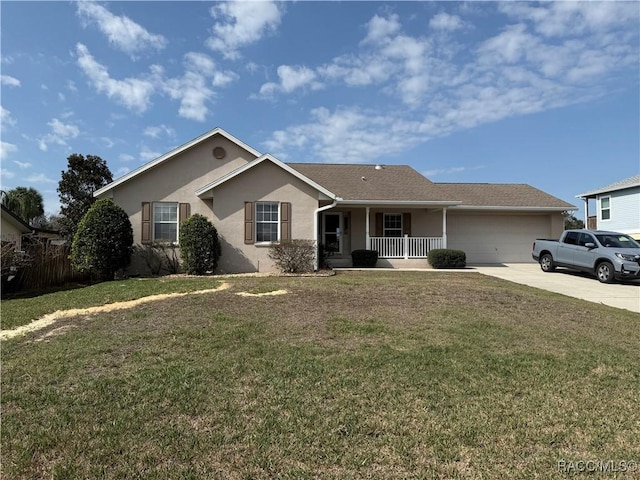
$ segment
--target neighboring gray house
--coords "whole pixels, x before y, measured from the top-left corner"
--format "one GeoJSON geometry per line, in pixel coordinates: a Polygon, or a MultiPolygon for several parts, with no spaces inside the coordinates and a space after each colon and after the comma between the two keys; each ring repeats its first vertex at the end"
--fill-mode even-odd
{"type": "Polygon", "coordinates": [[[585,201],[585,225],[590,229],[617,231],[631,235],[636,239],[640,239],[640,175],[634,176],[576,196],[585,201]],[[589,213],[589,200],[595,200],[596,208],[596,215],[589,213]]]}
{"type": "Polygon", "coordinates": [[[94,193],[97,198],[111,198],[127,212],[134,228],[134,242],[142,244],[160,240],[178,243],[180,220],[198,212],[211,220],[221,236],[222,254],[218,268],[220,273],[270,271],[276,268],[268,255],[271,244],[292,239],[307,239],[331,246],[336,253],[331,259],[338,264],[349,265],[352,250],[369,248],[379,251],[379,265],[395,267],[426,267],[428,250],[445,247],[465,250],[470,263],[531,262],[531,243],[537,237],[558,237],[563,229],[562,212],[576,207],[526,184],[449,184],[432,182],[408,165],[362,165],[303,163],[284,163],[269,154],[262,154],[220,128],[216,128],[125,175],[94,193]]]}

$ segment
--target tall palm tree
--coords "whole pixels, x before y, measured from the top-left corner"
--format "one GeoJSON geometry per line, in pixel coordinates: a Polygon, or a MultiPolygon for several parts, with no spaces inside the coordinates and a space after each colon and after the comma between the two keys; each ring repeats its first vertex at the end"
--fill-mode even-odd
{"type": "Polygon", "coordinates": [[[2,204],[26,222],[30,224],[35,219],[44,215],[43,197],[38,191],[31,187],[17,187],[9,191],[0,191],[2,204]]]}

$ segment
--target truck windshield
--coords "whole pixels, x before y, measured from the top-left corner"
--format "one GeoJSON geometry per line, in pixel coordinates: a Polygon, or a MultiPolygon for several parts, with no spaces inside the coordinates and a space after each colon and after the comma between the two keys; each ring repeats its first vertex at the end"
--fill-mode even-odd
{"type": "Polygon", "coordinates": [[[640,244],[630,236],[622,234],[599,234],[595,236],[601,244],[606,247],[623,248],[640,248],[640,244]]]}

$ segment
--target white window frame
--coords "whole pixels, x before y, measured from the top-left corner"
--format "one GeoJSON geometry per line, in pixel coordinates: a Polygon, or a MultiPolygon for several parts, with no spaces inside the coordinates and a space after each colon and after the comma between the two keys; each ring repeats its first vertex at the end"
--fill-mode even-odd
{"type": "Polygon", "coordinates": [[[274,201],[255,201],[255,218],[255,243],[259,245],[270,245],[279,242],[281,235],[281,209],[280,202],[274,201]],[[277,224],[276,239],[272,240],[259,240],[259,230],[258,226],[261,224],[277,224]],[[277,220],[259,220],[258,213],[258,205],[268,205],[275,205],[276,209],[277,220]]]}
{"type": "Polygon", "coordinates": [[[599,198],[600,210],[600,220],[603,221],[607,221],[611,220],[611,196],[605,196],[599,198]],[[608,207],[605,209],[602,204],[604,199],[608,200],[608,207]],[[608,218],[604,218],[603,214],[605,210],[608,212],[608,218]]]}
{"type": "MultiPolygon", "coordinates": [[[[152,237],[153,241],[156,241],[156,224],[176,224],[176,236],[175,240],[171,242],[175,245],[179,244],[178,243],[179,235],[179,215],[180,215],[178,202],[153,202],[152,205],[152,237]],[[170,205],[175,207],[176,217],[176,221],[156,220],[156,206],[166,206],[170,205]]],[[[158,239],[158,241],[167,240],[165,239],[158,239]]]]}
{"type": "Polygon", "coordinates": [[[383,213],[383,237],[396,238],[401,238],[403,235],[403,213],[383,213]],[[386,219],[392,216],[400,218],[400,224],[399,228],[387,228],[386,223],[386,219]],[[399,231],[399,235],[395,235],[391,236],[387,235],[387,231],[399,231]]]}

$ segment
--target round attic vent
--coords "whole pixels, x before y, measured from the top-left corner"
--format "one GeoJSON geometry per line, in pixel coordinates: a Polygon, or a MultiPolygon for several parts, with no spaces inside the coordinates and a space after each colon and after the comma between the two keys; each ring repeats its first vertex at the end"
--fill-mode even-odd
{"type": "Polygon", "coordinates": [[[226,152],[224,148],[220,147],[215,147],[213,150],[213,154],[216,159],[222,159],[226,156],[226,152]]]}

